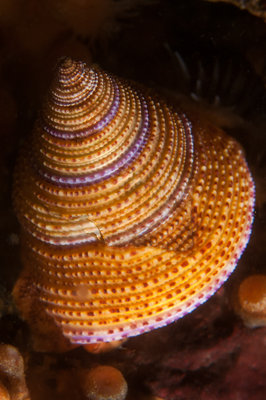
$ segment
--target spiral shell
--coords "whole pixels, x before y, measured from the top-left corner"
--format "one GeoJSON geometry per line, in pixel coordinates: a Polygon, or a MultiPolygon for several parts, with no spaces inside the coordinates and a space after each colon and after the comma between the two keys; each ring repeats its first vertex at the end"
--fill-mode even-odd
{"type": "MultiPolygon", "coordinates": [[[[36,290],[35,307],[43,307],[70,342],[80,344],[118,340],[163,326],[189,313],[210,297],[230,275],[248,241],[253,217],[254,185],[240,146],[223,132],[204,121],[189,119],[182,111],[173,109],[164,101],[135,84],[124,81],[106,73],[96,66],[89,66],[67,59],[60,66],[30,140],[26,144],[19,160],[15,175],[14,196],[15,209],[22,227],[23,261],[32,285],[36,290]]],[[[27,296],[26,290],[20,290],[15,297],[23,315],[22,298],[27,296]]]]}

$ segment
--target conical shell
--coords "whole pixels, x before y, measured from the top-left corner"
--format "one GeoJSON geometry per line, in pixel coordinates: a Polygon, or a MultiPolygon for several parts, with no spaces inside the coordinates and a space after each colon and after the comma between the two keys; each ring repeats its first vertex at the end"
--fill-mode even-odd
{"type": "Polygon", "coordinates": [[[38,300],[72,343],[85,344],[100,341],[112,341],[139,334],[172,322],[190,312],[210,297],[230,275],[248,241],[253,217],[254,185],[240,146],[223,132],[203,121],[191,120],[180,110],[173,110],[167,103],[132,83],[126,82],[106,73],[96,66],[88,67],[82,63],[67,59],[60,66],[32,136],[26,145],[19,160],[15,180],[14,199],[16,212],[23,228],[23,260],[25,267],[32,275],[32,283],[38,290],[38,300]]]}

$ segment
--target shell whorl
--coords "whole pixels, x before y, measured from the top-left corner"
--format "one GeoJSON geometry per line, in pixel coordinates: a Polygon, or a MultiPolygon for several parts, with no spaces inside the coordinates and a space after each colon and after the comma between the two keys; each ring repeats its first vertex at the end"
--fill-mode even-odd
{"type": "Polygon", "coordinates": [[[39,300],[72,343],[84,343],[117,340],[142,333],[176,320],[194,309],[216,291],[233,270],[249,238],[253,216],[254,186],[240,146],[225,134],[207,123],[195,119],[190,121],[183,112],[173,110],[167,103],[132,83],[126,82],[104,72],[97,66],[88,67],[82,63],[66,59],[60,67],[30,141],[26,144],[19,161],[15,178],[14,201],[17,214],[23,228],[24,243],[23,260],[26,267],[32,271],[32,284],[38,288],[39,300]]]}
{"type": "Polygon", "coordinates": [[[95,241],[95,232],[99,229],[105,241],[110,245],[118,245],[126,243],[147,231],[167,217],[170,211],[188,193],[188,183],[193,171],[193,142],[190,124],[184,115],[171,112],[165,104],[143,95],[138,90],[119,80],[106,74],[98,68],[87,69],[82,63],[71,63],[69,61],[61,66],[43,111],[41,119],[35,130],[33,140],[25,158],[24,173],[19,174],[21,183],[29,187],[33,195],[23,201],[25,208],[17,208],[23,223],[33,235],[47,243],[67,245],[95,241]],[[33,179],[27,179],[30,173],[33,179]]]}

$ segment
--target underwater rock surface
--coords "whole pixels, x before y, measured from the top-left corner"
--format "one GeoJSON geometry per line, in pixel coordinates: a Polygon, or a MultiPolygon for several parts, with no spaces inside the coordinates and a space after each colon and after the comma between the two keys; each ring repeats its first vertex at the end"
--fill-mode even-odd
{"type": "MultiPolygon", "coordinates": [[[[262,20],[228,4],[207,2],[198,0],[178,1],[162,0],[137,9],[129,8],[130,12],[111,20],[112,29],[104,29],[93,37],[84,35],[84,24],[81,36],[77,24],[78,18],[66,23],[66,30],[53,13],[52,23],[47,14],[47,1],[44,12],[39,1],[40,12],[36,13],[36,1],[27,1],[25,18],[21,18],[21,6],[26,3],[19,0],[1,2],[1,9],[5,9],[1,15],[0,36],[1,63],[0,67],[1,97],[0,125],[2,145],[0,149],[1,209],[1,220],[0,321],[0,342],[17,346],[24,359],[26,379],[32,400],[83,400],[77,376],[72,372],[102,365],[110,365],[120,370],[129,385],[127,399],[154,400],[154,395],[163,399],[178,400],[204,399],[233,400],[238,396],[242,400],[264,400],[266,396],[265,378],[266,374],[265,355],[265,327],[251,329],[246,327],[234,313],[231,299],[239,284],[248,275],[265,273],[266,225],[266,166],[265,103],[263,99],[266,79],[266,27],[262,20]],[[20,319],[11,298],[12,288],[20,272],[18,228],[11,202],[11,186],[14,165],[19,146],[31,129],[57,59],[67,55],[99,63],[106,69],[124,77],[136,80],[161,90],[175,97],[179,92],[189,94],[181,85],[186,82],[180,71],[180,63],[176,62],[176,51],[184,60],[194,88],[205,90],[211,87],[213,74],[226,87],[226,76],[223,65],[230,62],[232,51],[241,69],[239,88],[241,94],[247,76],[250,83],[254,74],[260,90],[247,90],[248,107],[232,121],[231,116],[240,109],[230,103],[230,113],[224,112],[223,119],[227,124],[229,134],[233,136],[242,144],[256,184],[256,206],[254,227],[250,242],[234,273],[224,287],[210,300],[191,314],[172,325],[129,340],[116,350],[102,354],[89,354],[83,349],[77,349],[58,355],[47,352],[42,354],[33,351],[27,324],[20,319]],[[219,74],[214,66],[217,53],[222,55],[223,63],[218,63],[219,74]],[[194,76],[193,64],[198,72],[194,76]]],[[[74,2],[64,2],[70,8],[62,10],[60,19],[68,22],[74,2]]],[[[138,2],[126,1],[129,6],[138,2]]],[[[115,1],[119,5],[125,2],[115,1]]]]}

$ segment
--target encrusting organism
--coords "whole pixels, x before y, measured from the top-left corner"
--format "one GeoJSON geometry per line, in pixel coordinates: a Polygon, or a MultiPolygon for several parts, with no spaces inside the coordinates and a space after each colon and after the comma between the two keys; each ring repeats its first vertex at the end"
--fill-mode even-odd
{"type": "Polygon", "coordinates": [[[258,327],[266,325],[266,275],[256,274],[257,275],[252,275],[246,278],[240,283],[234,303],[237,314],[242,318],[245,325],[252,328],[258,327]]]}
{"type": "Polygon", "coordinates": [[[82,371],[80,378],[80,383],[81,391],[85,399],[92,400],[125,400],[127,393],[127,384],[121,372],[117,369],[113,367],[109,366],[98,366],[87,371],[82,371]]]}
{"type": "Polygon", "coordinates": [[[6,344],[0,344],[0,396],[1,400],[30,400],[28,389],[26,385],[25,377],[24,372],[24,362],[22,357],[18,350],[13,346],[6,344]]]}

